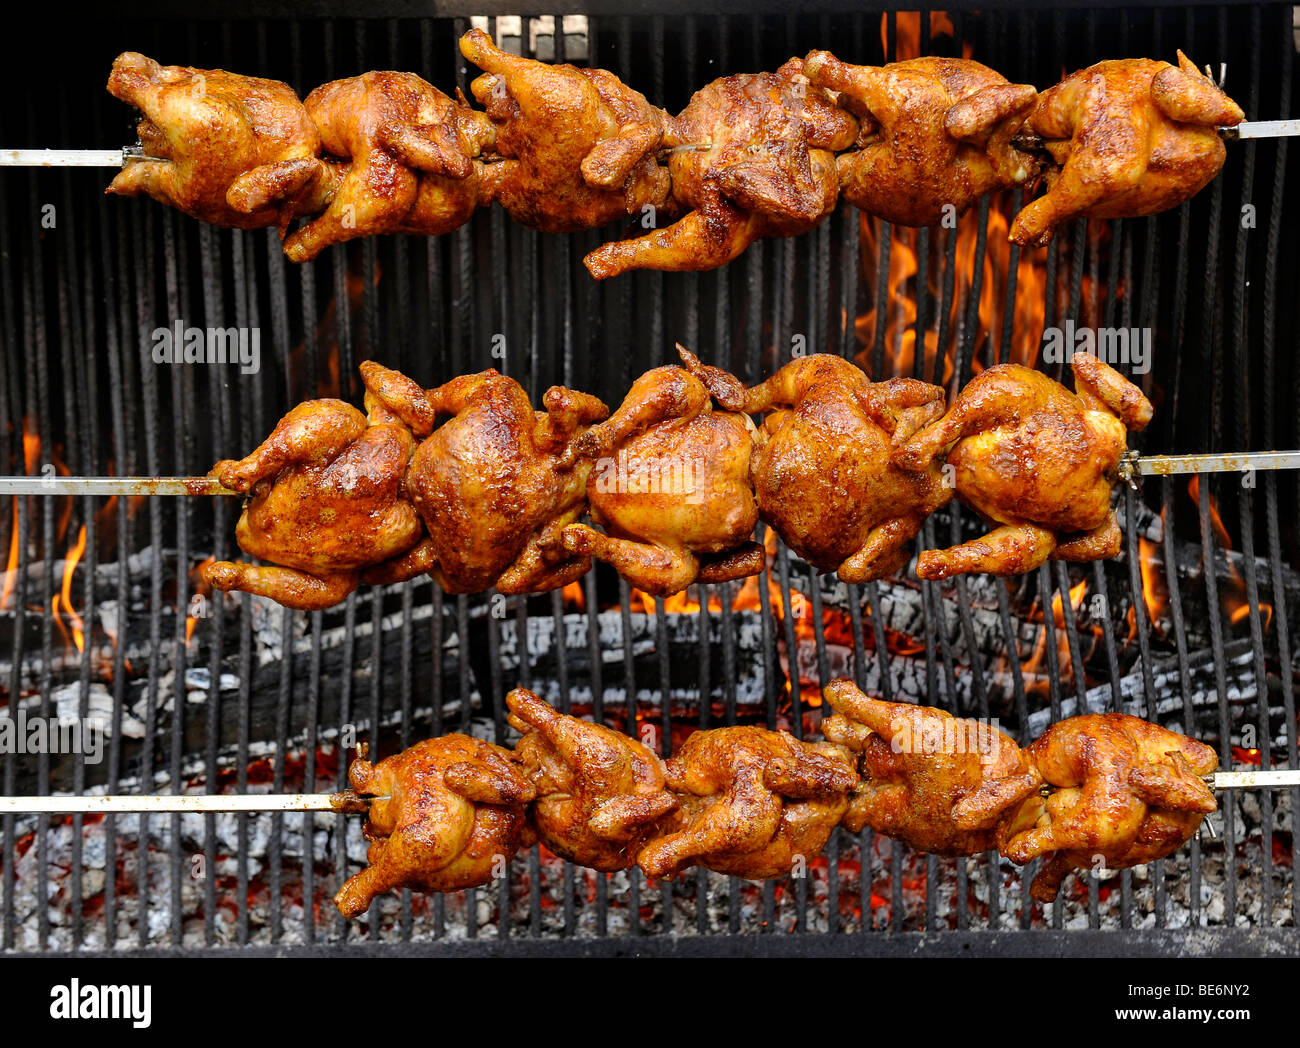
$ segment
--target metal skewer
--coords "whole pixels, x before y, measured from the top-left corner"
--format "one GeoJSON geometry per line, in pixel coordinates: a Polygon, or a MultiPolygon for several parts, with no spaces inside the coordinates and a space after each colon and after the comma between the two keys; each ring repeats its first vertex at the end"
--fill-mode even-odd
{"type": "MultiPolygon", "coordinates": [[[[226,488],[215,477],[109,477],[23,476],[0,476],[0,497],[8,495],[130,495],[215,496],[243,497],[246,493],[226,488]]],[[[1242,473],[1254,470],[1277,470],[1300,469],[1300,451],[1180,455],[1176,456],[1142,455],[1130,450],[1119,462],[1118,473],[1121,480],[1132,483],[1137,476],[1157,476],[1219,472],[1242,473]]]]}
{"type": "MultiPolygon", "coordinates": [[[[34,796],[0,797],[0,814],[11,813],[61,814],[88,813],[249,812],[316,811],[354,811],[359,798],[350,794],[283,794],[215,795],[117,795],[87,796],[34,796]]],[[[364,801],[389,799],[375,796],[364,801]]]]}
{"type": "Polygon", "coordinates": [[[100,150],[68,149],[0,149],[0,166],[27,167],[122,167],[133,161],[145,161],[168,162],[164,159],[144,155],[140,145],[118,149],[100,150]]]}

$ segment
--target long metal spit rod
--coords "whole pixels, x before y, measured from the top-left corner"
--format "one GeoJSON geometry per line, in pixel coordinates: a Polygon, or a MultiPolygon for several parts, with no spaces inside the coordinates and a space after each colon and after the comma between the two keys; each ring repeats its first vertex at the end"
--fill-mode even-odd
{"type": "MultiPolygon", "coordinates": [[[[358,797],[349,793],[334,794],[177,795],[0,796],[0,814],[153,813],[196,813],[219,812],[245,813],[299,811],[362,812],[371,801],[390,799],[386,797],[358,797]]],[[[1221,771],[1205,778],[1213,789],[1279,789],[1300,786],[1300,770],[1221,771]]]]}
{"type": "MultiPolygon", "coordinates": [[[[0,167],[121,167],[130,162],[144,160],[160,161],[165,159],[145,156],[139,145],[116,149],[0,149],[0,167]]],[[[1300,135],[1300,119],[1248,121],[1233,127],[1222,127],[1218,129],[1220,137],[1228,141],[1280,137],[1292,137],[1300,135]]],[[[708,148],[709,143],[689,143],[670,151],[679,151],[708,148]]]]}
{"type": "MultiPolygon", "coordinates": [[[[0,476],[0,495],[154,495],[241,496],[245,494],[225,487],[212,477],[111,477],[25,476],[0,476]]],[[[1243,473],[1255,470],[1279,470],[1300,469],[1300,451],[1267,452],[1168,456],[1154,455],[1139,456],[1132,451],[1121,460],[1119,471],[1120,478],[1130,482],[1135,476],[1156,476],[1218,472],[1243,473]]]]}

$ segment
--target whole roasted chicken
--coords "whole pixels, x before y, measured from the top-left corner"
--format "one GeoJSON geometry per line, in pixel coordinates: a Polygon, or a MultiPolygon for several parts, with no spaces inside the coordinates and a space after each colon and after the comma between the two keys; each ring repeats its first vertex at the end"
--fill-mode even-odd
{"type": "Polygon", "coordinates": [[[369,582],[397,581],[427,572],[449,593],[476,593],[495,586],[500,593],[543,592],[566,585],[590,569],[590,558],[565,551],[561,532],[584,513],[591,462],[581,458],[568,465],[563,456],[570,441],[582,428],[606,417],[609,409],[595,397],[561,387],[551,387],[545,395],[546,412],[535,412],[524,389],[514,380],[490,370],[457,378],[429,392],[398,385],[377,394],[387,408],[417,431],[427,433],[439,415],[453,415],[421,442],[411,460],[404,488],[427,528],[427,536],[407,554],[366,575],[369,582]]]}
{"type": "Polygon", "coordinates": [[[734,259],[758,238],[800,234],[814,227],[834,209],[840,186],[833,152],[847,148],[857,136],[857,122],[822,89],[808,84],[798,59],[791,59],[776,73],[739,74],[718,79],[695,94],[683,112],[672,121],[662,143],[672,150],[669,160],[673,197],[688,212],[676,223],[634,239],[606,244],[586,256],[584,263],[595,278],[602,280],[633,269],[684,271],[714,269],[734,259]]]}
{"type": "Polygon", "coordinates": [[[399,373],[369,362],[362,365],[366,414],[339,400],[314,400],[298,405],[282,418],[268,438],[247,458],[217,462],[211,473],[226,487],[251,494],[236,527],[236,539],[243,552],[273,563],[263,566],[220,560],[203,569],[203,578],[217,590],[242,590],[271,598],[288,607],[319,610],[340,602],[357,586],[362,570],[407,552],[419,542],[422,530],[419,514],[404,494],[403,481],[419,435],[385,405],[379,394],[392,397],[399,388],[414,396],[420,387],[399,373]]]}
{"type": "Polygon", "coordinates": [[[960,392],[946,414],[894,450],[893,463],[908,470],[929,470],[945,453],[958,497],[996,526],[988,535],[945,550],[925,550],[918,559],[916,574],[926,580],[978,572],[1007,575],[1029,572],[1048,560],[1092,561],[1118,555],[1123,539],[1110,504],[1114,473],[1127,445],[1127,430],[1142,430],[1152,417],[1152,405],[1137,387],[1092,354],[1076,353],[1071,361],[1077,391],[1073,394],[1044,374],[1016,365],[998,365],[981,372],[960,392]]]}
{"type": "Polygon", "coordinates": [[[509,752],[485,741],[457,733],[423,741],[374,765],[364,759],[364,749],[348,770],[351,792],[336,797],[335,804],[345,810],[369,802],[364,834],[370,842],[367,868],[347,880],[334,899],[344,917],[356,918],[366,911],[376,896],[403,887],[426,892],[449,892],[479,886],[500,875],[521,845],[532,844],[524,806],[534,798],[533,788],[511,762],[509,752]]]}
{"type": "Polygon", "coordinates": [[[1053,901],[1070,869],[1124,869],[1166,857],[1194,836],[1205,815],[1217,809],[1213,793],[1203,779],[1218,767],[1217,754],[1205,744],[1129,715],[1112,713],[1078,716],[1055,724],[1023,751],[1029,766],[1000,780],[989,780],[958,803],[958,816],[986,819],[990,810],[1003,809],[997,832],[1000,851],[1014,862],[1025,864],[1044,854],[1050,858],[1031,884],[1031,896],[1041,902],[1053,901]],[[1052,789],[1044,797],[1040,792],[1045,785],[1052,789]]]}
{"type": "Polygon", "coordinates": [[[1220,171],[1227,155],[1215,127],[1236,125],[1245,118],[1241,109],[1179,50],[1179,66],[1146,59],[1107,60],[1077,72],[1041,95],[1026,125],[1042,138],[1056,165],[1046,171],[1047,193],[1020,211],[1010,230],[1010,240],[1022,244],[1047,244],[1056,226],[1072,218],[1116,218],[1152,215],[1176,206],[1206,186],[1220,171]]]}
{"type": "MultiPolygon", "coordinates": [[[[306,110],[319,130],[323,148],[333,159],[316,160],[324,212],[287,238],[284,247],[287,256],[296,263],[313,259],[329,245],[364,236],[389,233],[433,235],[447,232],[466,222],[479,203],[482,164],[475,159],[492,142],[493,128],[486,116],[456,102],[411,72],[371,72],[319,86],[306,97],[306,110]]],[[[273,174],[284,172],[286,179],[294,178],[293,162],[282,162],[237,179],[229,197],[241,209],[256,211],[265,205],[264,194],[278,192],[273,174]]]]}
{"type": "Polygon", "coordinates": [[[991,804],[986,811],[967,804],[960,822],[954,814],[955,805],[988,780],[998,781],[1027,772],[1028,764],[1016,742],[989,724],[953,716],[940,709],[870,699],[847,679],[833,680],[822,692],[837,714],[823,721],[823,736],[859,754],[862,782],[855,788],[842,823],[855,834],[865,826],[917,850],[938,855],[971,855],[996,847],[995,829],[1003,808],[991,804]]]}
{"type": "Polygon", "coordinates": [[[637,863],[648,877],[665,879],[697,863],[713,871],[750,879],[764,879],[788,875],[801,860],[806,862],[819,854],[849,805],[849,793],[859,780],[847,751],[831,743],[808,744],[787,733],[746,726],[702,730],[689,736],[676,756],[665,763],[668,788],[682,796],[682,807],[671,830],[644,846],[637,863]]]}
{"type": "Polygon", "coordinates": [[[460,39],[461,54],[486,72],[471,83],[471,90],[496,126],[494,149],[503,159],[485,166],[481,201],[497,201],[517,222],[544,232],[568,232],[597,227],[650,206],[662,209],[669,200],[669,175],[656,159],[667,115],[605,70],[544,63],[509,54],[495,47],[489,34],[473,28],[460,39]]]}
{"type": "Polygon", "coordinates": [[[661,367],[638,378],[620,408],[605,421],[585,431],[571,443],[567,456],[594,461],[587,494],[592,520],[604,528],[604,534],[584,524],[571,524],[563,531],[566,550],[608,561],[635,587],[662,597],[678,592],[694,582],[721,582],[761,573],[765,563],[763,548],[751,539],[759,514],[749,482],[752,425],[744,415],[712,411],[707,388],[683,367],[661,367]]]}
{"type": "Polygon", "coordinates": [[[793,360],[764,382],[747,389],[733,376],[687,355],[689,366],[726,410],[746,413],[769,412],[757,435],[749,473],[761,517],[775,528],[788,545],[820,571],[835,571],[846,583],[885,578],[907,563],[908,547],[927,515],[948,502],[952,495],[936,462],[914,473],[894,466],[889,456],[897,445],[943,412],[944,393],[941,388],[908,378],[873,384],[857,366],[835,355],[816,354],[793,360]]]}
{"type": "Polygon", "coordinates": [[[930,226],[963,212],[983,194],[1025,183],[1038,172],[1032,156],[1011,144],[1035,103],[1038,92],[1028,84],[1012,84],[990,68],[972,60],[929,57],[891,63],[880,67],[847,65],[826,51],[809,52],[803,69],[812,84],[838,92],[839,103],[857,114],[860,127],[855,149],[837,156],[841,195],[855,206],[886,221],[911,226],[930,226]]]}
{"type": "Polygon", "coordinates": [[[116,58],[108,83],[109,93],[143,112],[137,131],[146,159],[128,161],[106,190],[110,193],[131,196],[143,193],[200,220],[223,226],[248,229],[274,225],[284,229],[293,216],[312,213],[323,206],[318,175],[319,134],[293,89],[282,82],[224,72],[160,64],[140,54],[127,51],[116,58]],[[228,201],[228,192],[237,180],[258,192],[259,206],[247,210],[228,201]]]}
{"type": "Polygon", "coordinates": [[[600,872],[631,868],[639,851],[669,814],[679,807],[678,799],[666,790],[663,763],[642,743],[610,728],[562,714],[527,689],[517,688],[506,696],[511,725],[525,734],[513,751],[537,795],[529,814],[539,840],[555,855],[600,872]]]}

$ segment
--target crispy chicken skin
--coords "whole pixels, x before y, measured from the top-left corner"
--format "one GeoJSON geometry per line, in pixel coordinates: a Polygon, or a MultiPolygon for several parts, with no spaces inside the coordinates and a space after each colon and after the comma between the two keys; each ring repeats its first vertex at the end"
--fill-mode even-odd
{"type": "Polygon", "coordinates": [[[1136,386],[1093,355],[1076,353],[1071,362],[1077,392],[1072,393],[1044,374],[1016,365],[999,365],[981,372],[960,392],[946,414],[893,451],[893,463],[909,470],[927,469],[946,452],[957,496],[996,526],[987,536],[948,549],[923,551],[915,569],[923,580],[980,572],[1007,576],[1031,571],[1049,559],[1088,561],[1117,556],[1123,540],[1110,504],[1113,475],[1127,445],[1126,430],[1142,430],[1151,418],[1152,405],[1136,386]]]}
{"type": "Polygon", "coordinates": [[[931,226],[941,221],[949,204],[959,215],[983,194],[1026,183],[1038,170],[1031,156],[1010,144],[1037,100],[1037,91],[1028,84],[1012,84],[996,72],[973,60],[930,57],[897,62],[878,67],[848,65],[826,51],[811,51],[804,61],[804,70],[812,84],[838,92],[838,102],[856,114],[861,127],[855,150],[840,154],[837,159],[842,197],[867,213],[906,226],[931,226]]]}
{"type": "Polygon", "coordinates": [[[793,360],[764,382],[747,389],[733,376],[687,355],[688,364],[727,411],[750,413],[769,412],[756,439],[749,473],[763,520],[773,526],[789,546],[820,571],[835,571],[844,582],[861,582],[885,577],[902,568],[908,558],[908,547],[927,515],[947,503],[952,495],[936,462],[915,473],[896,468],[889,458],[896,444],[943,413],[944,394],[941,388],[908,378],[873,384],[857,366],[835,355],[816,354],[793,360]]]}
{"type": "Polygon", "coordinates": [[[504,594],[543,592],[566,585],[590,569],[590,558],[566,552],[561,541],[562,530],[585,513],[590,461],[578,460],[571,467],[561,462],[567,444],[583,427],[606,417],[609,409],[595,397],[556,386],[545,393],[546,412],[535,412],[524,389],[514,380],[492,370],[457,378],[429,392],[404,388],[377,392],[387,407],[414,428],[427,433],[438,415],[451,414],[414,452],[406,478],[406,491],[427,528],[427,537],[406,555],[366,575],[367,582],[398,581],[428,572],[448,593],[474,593],[494,586],[504,594]]]}
{"type": "MultiPolygon", "coordinates": [[[[304,105],[320,133],[323,149],[335,160],[318,159],[316,178],[326,210],[285,241],[285,254],[294,262],[310,261],[329,245],[364,236],[388,233],[439,234],[461,226],[478,206],[482,165],[475,159],[492,137],[492,126],[483,114],[475,113],[411,73],[379,71],[328,83],[312,91],[304,105]]],[[[275,183],[270,176],[280,169],[292,178],[292,161],[239,178],[230,192],[231,203],[253,212],[264,206],[263,193],[275,183]]]]}
{"type": "Polygon", "coordinates": [[[641,847],[652,837],[665,818],[679,807],[678,799],[666,790],[663,765],[659,758],[640,742],[607,727],[562,714],[528,690],[519,687],[506,695],[510,724],[524,735],[513,751],[537,795],[530,809],[530,820],[540,841],[555,855],[595,870],[610,872],[631,868],[641,847]]]}
{"type": "Polygon", "coordinates": [[[721,582],[761,573],[765,563],[763,548],[751,539],[759,514],[749,482],[752,425],[744,415],[712,411],[707,388],[683,367],[661,367],[640,376],[615,414],[574,439],[568,455],[594,461],[587,494],[592,520],[604,528],[604,534],[582,523],[567,526],[563,536],[565,550],[609,561],[633,586],[661,597],[679,592],[695,581],[721,582]]]}
{"type": "Polygon", "coordinates": [[[1073,74],[1041,95],[1026,125],[1044,139],[1056,165],[1046,173],[1048,193],[1021,210],[1010,229],[1010,240],[1020,244],[1046,244],[1057,226],[1073,217],[1114,218],[1152,215],[1173,207],[1194,195],[1216,176],[1227,154],[1215,126],[1233,126],[1244,120],[1244,112],[1179,50],[1178,67],[1144,58],[1104,61],[1073,74]]]}
{"type": "Polygon", "coordinates": [[[504,158],[484,168],[482,202],[496,201],[518,222],[543,232],[568,232],[597,227],[651,205],[661,209],[669,200],[669,175],[656,159],[667,115],[605,70],[548,64],[508,54],[495,47],[489,34],[475,28],[460,39],[461,53],[485,72],[471,83],[471,90],[496,126],[495,151],[504,158]]]}
{"type": "Polygon", "coordinates": [[[128,162],[106,190],[110,193],[131,196],[143,193],[200,220],[223,226],[248,229],[274,225],[284,229],[292,217],[320,209],[317,173],[320,138],[305,108],[292,89],[282,82],[212,70],[162,65],[140,54],[126,51],[115,59],[108,84],[110,94],[142,111],[138,132],[146,156],[159,159],[128,162]],[[261,186],[259,207],[246,211],[227,201],[230,186],[241,178],[249,187],[261,186]]]}
{"type": "Polygon", "coordinates": [[[1070,869],[1127,868],[1166,857],[1193,837],[1205,815],[1217,809],[1213,793],[1201,777],[1215,772],[1219,760],[1210,746],[1129,715],[1110,713],[1074,717],[1053,725],[1024,751],[1029,768],[1000,780],[990,780],[957,803],[958,816],[977,813],[980,818],[1001,807],[1004,813],[997,830],[999,849],[1014,862],[1024,865],[1040,855],[1050,857],[1031,885],[1031,896],[1041,902],[1052,902],[1070,869]],[[1044,784],[1056,789],[1044,798],[1038,792],[1044,784]]]}
{"type": "Polygon", "coordinates": [[[995,826],[1003,809],[969,810],[962,825],[954,817],[954,805],[986,780],[1000,780],[1027,772],[1028,764],[1016,742],[989,724],[958,718],[940,709],[870,699],[846,678],[829,682],[822,694],[837,713],[823,722],[823,736],[859,754],[862,781],[853,794],[842,824],[855,834],[865,826],[921,851],[939,855],[971,855],[996,847],[995,826]]]}
{"type": "Polygon", "coordinates": [[[673,196],[687,212],[677,223],[634,239],[605,244],[583,260],[596,279],[606,279],[636,268],[675,271],[708,270],[726,264],[761,237],[797,235],[814,227],[835,208],[839,187],[833,151],[847,148],[857,136],[857,122],[824,91],[807,83],[799,59],[791,59],[776,73],[739,74],[719,79],[695,94],[683,112],[672,121],[662,143],[673,150],[669,162],[673,196]]]}
{"type": "Polygon", "coordinates": [[[351,794],[344,794],[344,803],[364,794],[381,798],[369,801],[369,816],[363,832],[370,843],[366,868],[348,880],[334,898],[340,912],[351,919],[364,914],[376,896],[400,888],[431,892],[449,892],[486,884],[529,838],[525,807],[534,797],[533,788],[511,762],[508,750],[459,733],[423,741],[374,765],[360,756],[348,769],[351,794]]]}
{"type": "Polygon", "coordinates": [[[697,863],[715,871],[755,880],[787,875],[802,856],[805,862],[819,853],[848,807],[848,793],[858,783],[849,752],[831,743],[808,744],[787,733],[746,726],[702,730],[688,737],[677,756],[665,762],[668,787],[684,798],[674,829],[643,847],[637,863],[649,878],[667,878],[697,863]]]}
{"type": "Polygon", "coordinates": [[[217,590],[242,590],[271,598],[288,607],[319,610],[337,603],[356,587],[362,569],[411,550],[422,535],[421,519],[403,493],[403,478],[416,446],[409,427],[383,405],[375,390],[398,387],[418,391],[419,387],[401,374],[368,362],[362,365],[366,414],[339,400],[318,400],[301,403],[282,418],[268,438],[246,459],[218,461],[211,472],[224,486],[250,494],[235,531],[240,550],[273,563],[269,566],[219,561],[204,568],[203,578],[217,590]]]}

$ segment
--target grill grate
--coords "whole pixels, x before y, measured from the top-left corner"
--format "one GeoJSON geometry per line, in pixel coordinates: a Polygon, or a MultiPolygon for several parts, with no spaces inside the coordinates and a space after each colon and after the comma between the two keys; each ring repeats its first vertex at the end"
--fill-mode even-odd
{"type": "MultiPolygon", "coordinates": [[[[1261,763],[1299,767],[1287,580],[1295,580],[1297,484],[1272,473],[1245,489],[1235,477],[1200,478],[1192,501],[1167,477],[1121,496],[1127,559],[1110,565],[1046,566],[1014,586],[815,582],[783,545],[757,588],[757,608],[732,608],[733,587],[701,587],[685,613],[656,599],[648,616],[625,583],[602,567],[582,581],[583,611],[559,593],[528,600],[444,595],[426,581],[355,593],[333,612],[293,613],[248,597],[207,601],[187,644],[196,563],[233,554],[234,510],[223,500],[12,499],[0,504],[0,548],[17,558],[0,624],[8,703],[87,716],[102,690],[113,721],[104,763],[5,755],[3,791],[329,788],[344,784],[338,732],[376,733],[385,753],[444,730],[505,735],[503,694],[516,683],[669,748],[685,729],[753,719],[802,734],[819,716],[800,691],[800,656],[818,683],[846,671],[887,698],[917,697],[967,716],[998,716],[1024,739],[1038,710],[1056,719],[1090,702],[1089,679],[1107,685],[1109,709],[1130,700],[1122,682],[1137,674],[1141,715],[1196,726],[1229,766],[1243,725],[1254,726],[1261,763]],[[900,652],[887,623],[906,594],[919,594],[917,652],[900,652]],[[1028,678],[1024,609],[1038,608],[1046,687],[1028,678]],[[1167,590],[1167,628],[1147,614],[1144,545],[1167,590]],[[61,561],[84,524],[85,548],[64,607],[61,561]],[[1081,582],[1101,609],[1132,609],[1131,637],[1111,610],[1092,616],[1071,597],[1081,582]],[[1224,581],[1240,570],[1244,592],[1239,621],[1223,614],[1224,581]],[[74,607],[85,627],[84,651],[62,644],[74,607]],[[826,617],[847,614],[851,639],[827,636],[826,617]],[[1191,697],[1207,683],[1215,703],[1207,718],[1191,697]],[[986,622],[1007,658],[981,653],[986,622]]],[[[147,201],[105,199],[97,172],[0,172],[1,431],[13,473],[60,461],[73,473],[194,473],[253,446],[291,403],[318,394],[359,400],[356,363],[374,357],[427,383],[495,365],[537,395],[554,381],[589,390],[615,404],[638,372],[665,362],[676,339],[752,381],[787,360],[798,335],[809,349],[855,356],[878,378],[901,370],[947,385],[1022,352],[1017,303],[1043,300],[1043,320],[1155,328],[1153,370],[1138,379],[1157,400],[1157,418],[1139,446],[1164,452],[1297,447],[1300,419],[1277,404],[1298,382],[1291,355],[1275,351],[1295,338],[1296,222],[1285,191],[1295,183],[1284,140],[1233,145],[1224,175],[1193,201],[1161,218],[1072,225],[1044,253],[1041,297],[1020,287],[1025,252],[998,253],[997,220],[1022,199],[987,200],[955,230],[909,232],[868,221],[846,205],[805,238],[759,243],[728,268],[704,274],[637,273],[597,286],[579,260],[613,230],[543,237],[491,210],[446,238],[376,238],[332,248],[314,265],[288,267],[273,233],[213,230],[147,201]],[[149,331],[177,322],[260,328],[263,369],[255,375],[152,364],[149,331]],[[911,287],[915,314],[891,328],[891,276],[908,254],[922,275],[911,287]],[[980,326],[983,299],[1005,319],[997,334],[980,326]],[[1258,229],[1238,220],[1253,205],[1258,229]]],[[[511,939],[545,939],[555,952],[606,949],[588,940],[718,937],[743,953],[751,933],[803,932],[816,952],[837,932],[940,931],[941,949],[969,949],[968,932],[1092,929],[1151,953],[1179,950],[1177,936],[1124,937],[1128,930],[1206,924],[1225,942],[1262,950],[1300,917],[1292,823],[1300,796],[1221,794],[1223,840],[1198,843],[1139,878],[1128,870],[1044,909],[1028,900],[1028,879],[993,856],[942,860],[842,829],[809,877],[756,885],[698,870],[674,886],[578,870],[538,854],[519,855],[501,883],[457,896],[379,900],[367,926],[339,919],[327,902],[359,847],[357,820],[328,815],[4,818],[0,881],[5,950],[143,949],[479,940],[455,948],[486,952],[511,939]]],[[[916,48],[960,55],[963,45],[1013,80],[1043,84],[1101,57],[1186,51],[1229,68],[1228,87],[1253,119],[1292,115],[1291,6],[951,13],[952,35],[899,12],[590,17],[589,54],[674,112],[705,81],[827,45],[852,62],[885,61],[916,48]]],[[[101,85],[118,50],[284,78],[297,89],[371,68],[414,69],[443,88],[470,80],[453,46],[469,19],[338,19],[111,23],[92,26],[54,73],[17,70],[27,109],[3,114],[2,140],[17,145],[108,147],[126,141],[132,121],[101,85]]],[[[926,546],[958,541],[974,515],[954,509],[926,523],[926,546]]],[[[1005,934],[1000,949],[1035,955],[1031,937],[1005,934]]]]}

